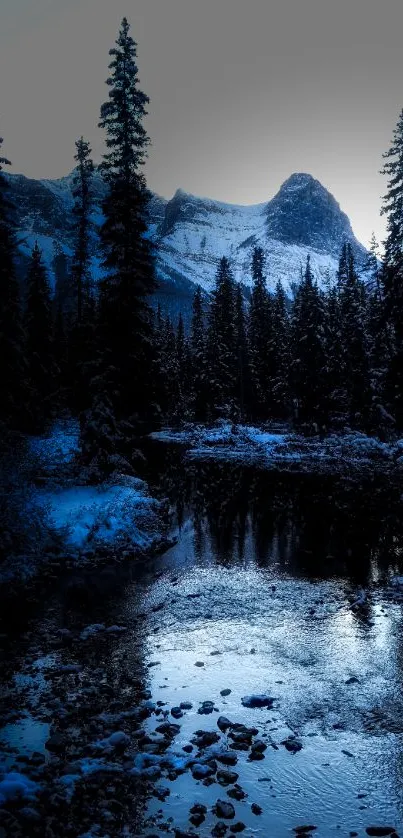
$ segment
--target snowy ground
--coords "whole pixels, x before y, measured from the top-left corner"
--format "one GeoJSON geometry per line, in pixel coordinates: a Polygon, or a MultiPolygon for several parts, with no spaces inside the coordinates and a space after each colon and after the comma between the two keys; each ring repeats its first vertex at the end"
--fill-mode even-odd
{"type": "Polygon", "coordinates": [[[149,495],[146,483],[140,479],[126,476],[118,476],[112,481],[98,486],[78,485],[58,490],[46,490],[38,493],[38,501],[48,509],[51,522],[64,537],[69,548],[80,550],[91,548],[115,548],[120,545],[140,551],[152,548],[155,544],[161,524],[159,517],[160,504],[149,495]]]}
{"type": "Polygon", "coordinates": [[[151,438],[161,442],[182,444],[189,449],[188,455],[195,458],[205,459],[230,460],[244,464],[255,465],[267,468],[323,472],[339,472],[399,470],[403,468],[403,439],[392,443],[385,443],[376,438],[357,432],[330,435],[322,440],[316,437],[304,437],[294,433],[245,425],[236,425],[220,420],[212,426],[190,425],[181,430],[167,429],[152,434],[151,438]]]}
{"type": "Polygon", "coordinates": [[[0,566],[0,584],[3,590],[9,583],[30,581],[40,573],[55,572],[104,560],[116,561],[127,557],[147,555],[167,545],[166,528],[163,503],[151,497],[147,484],[138,478],[115,473],[107,482],[97,485],[85,485],[77,458],[79,451],[79,425],[70,419],[56,423],[48,436],[34,437],[29,440],[27,446],[31,484],[24,487],[24,510],[20,510],[24,528],[36,529],[36,539],[26,549],[26,542],[21,542],[22,548],[17,555],[10,555],[0,566]]]}

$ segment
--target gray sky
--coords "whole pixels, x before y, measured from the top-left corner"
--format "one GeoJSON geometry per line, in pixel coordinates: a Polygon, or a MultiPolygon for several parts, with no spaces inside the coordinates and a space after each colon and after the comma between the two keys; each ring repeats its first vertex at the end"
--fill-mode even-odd
{"type": "Polygon", "coordinates": [[[249,204],[268,200],[293,171],[307,171],[319,179],[334,195],[351,219],[355,233],[366,245],[373,229],[381,239],[385,221],[378,216],[386,179],[378,174],[403,102],[403,0],[270,0],[0,0],[0,132],[4,137],[4,151],[12,160],[14,169],[33,177],[58,177],[72,170],[75,139],[82,134],[93,144],[95,160],[102,154],[102,133],[97,127],[100,104],[107,97],[108,51],[113,45],[122,15],[128,15],[137,44],[141,87],[151,98],[147,129],[153,142],[146,171],[150,188],[169,198],[177,188],[229,202],[249,204]]]}

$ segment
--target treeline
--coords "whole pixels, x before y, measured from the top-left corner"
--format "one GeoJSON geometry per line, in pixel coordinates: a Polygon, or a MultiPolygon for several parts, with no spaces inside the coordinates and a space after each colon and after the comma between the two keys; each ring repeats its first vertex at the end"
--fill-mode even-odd
{"type": "Polygon", "coordinates": [[[101,108],[100,125],[106,134],[106,152],[99,167],[107,188],[103,204],[103,222],[98,232],[102,258],[102,276],[95,288],[92,281],[93,225],[93,165],[90,146],[82,137],[76,142],[74,193],[73,255],[69,265],[60,248],[54,255],[56,286],[52,294],[39,246],[33,248],[22,297],[15,271],[17,244],[14,211],[7,197],[6,158],[0,158],[0,379],[3,392],[0,415],[3,428],[37,434],[65,407],[80,417],[83,463],[104,471],[116,467],[123,457],[133,462],[136,435],[160,422],[189,420],[206,421],[222,416],[247,421],[285,420],[320,432],[348,426],[376,433],[403,426],[403,113],[383,170],[390,178],[383,208],[389,219],[383,264],[377,257],[375,242],[364,271],[359,277],[350,243],[343,244],[337,277],[330,277],[326,288],[318,288],[308,259],[292,301],[287,298],[280,283],[269,294],[264,276],[271,273],[261,248],[255,248],[251,262],[252,294],[247,304],[241,286],[235,283],[226,257],[219,262],[214,291],[207,300],[197,288],[194,300],[191,333],[186,335],[182,319],[175,325],[149,305],[156,286],[153,247],[148,234],[148,192],[143,170],[149,140],[143,125],[149,99],[139,88],[136,45],[124,18],[111,56],[108,99],[101,108]]]}
{"type": "Polygon", "coordinates": [[[321,290],[314,279],[308,255],[304,274],[296,288],[294,300],[288,300],[279,282],[273,294],[267,291],[263,249],[254,248],[251,266],[252,288],[250,304],[246,304],[240,285],[235,283],[228,260],[224,256],[220,261],[210,302],[204,311],[200,287],[195,294],[191,334],[185,339],[180,319],[176,336],[170,322],[158,315],[158,333],[160,337],[160,361],[166,383],[165,408],[172,419],[188,418],[204,421],[221,416],[244,421],[287,420],[303,427],[325,432],[331,428],[354,427],[371,432],[395,422],[384,406],[392,394],[388,377],[390,366],[391,333],[387,323],[378,261],[374,252],[369,257],[365,270],[365,281],[359,278],[351,245],[347,243],[342,246],[337,277],[329,278],[328,287],[321,290]]]}

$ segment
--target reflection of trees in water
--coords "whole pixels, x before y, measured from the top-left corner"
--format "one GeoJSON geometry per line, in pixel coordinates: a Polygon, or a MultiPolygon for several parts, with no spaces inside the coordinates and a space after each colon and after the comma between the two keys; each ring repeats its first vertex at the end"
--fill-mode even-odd
{"type": "Polygon", "coordinates": [[[403,548],[403,525],[400,520],[399,491],[385,481],[366,481],[350,483],[337,478],[309,475],[267,472],[226,463],[186,461],[171,446],[158,446],[166,449],[159,467],[163,475],[160,485],[161,493],[167,495],[175,506],[179,525],[188,514],[194,519],[196,552],[201,557],[205,545],[204,534],[205,528],[217,562],[227,564],[234,561],[244,561],[249,553],[260,566],[275,561],[287,571],[315,576],[336,574],[352,576],[356,581],[364,579],[378,568],[385,571],[397,569],[399,553],[403,548]]]}

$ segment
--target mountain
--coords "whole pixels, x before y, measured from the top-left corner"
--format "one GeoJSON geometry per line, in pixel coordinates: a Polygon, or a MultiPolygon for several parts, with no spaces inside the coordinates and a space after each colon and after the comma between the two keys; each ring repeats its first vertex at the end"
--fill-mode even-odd
{"type": "MultiPolygon", "coordinates": [[[[199,283],[207,294],[212,288],[219,258],[224,255],[230,258],[236,280],[247,287],[251,285],[250,268],[252,248],[256,245],[263,247],[266,257],[268,286],[272,290],[279,278],[288,294],[304,268],[307,254],[311,254],[311,266],[320,284],[324,282],[327,274],[334,276],[342,243],[350,240],[355,251],[358,265],[362,264],[367,251],[355,238],[348,219],[333,196],[309,174],[292,174],[272,199],[266,203],[249,206],[233,205],[194,196],[179,189],[169,201],[154,194],[150,202],[150,233],[157,246],[157,269],[160,285],[158,296],[164,308],[175,314],[181,309],[188,310],[193,296],[195,284],[199,283]]],[[[69,255],[72,249],[71,212],[73,204],[72,189],[73,173],[59,180],[33,180],[21,175],[8,175],[12,198],[16,207],[22,264],[37,239],[50,271],[55,239],[69,255]]],[[[94,179],[95,204],[93,218],[95,225],[102,221],[101,203],[106,189],[98,171],[94,179]]],[[[96,232],[93,237],[93,273],[96,278],[100,275],[96,232]]]]}

